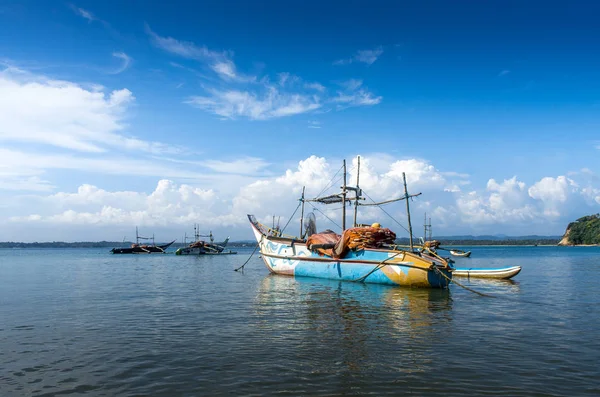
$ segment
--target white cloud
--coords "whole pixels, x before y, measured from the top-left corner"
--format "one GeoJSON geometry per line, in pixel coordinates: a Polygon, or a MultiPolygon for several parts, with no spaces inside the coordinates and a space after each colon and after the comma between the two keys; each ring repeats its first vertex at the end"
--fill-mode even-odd
{"type": "Polygon", "coordinates": [[[561,214],[561,208],[573,194],[578,194],[579,189],[576,183],[572,180],[564,176],[560,176],[556,178],[550,177],[546,177],[537,182],[528,189],[529,196],[534,199],[539,200],[543,203],[544,213],[546,215],[554,217],[559,217],[561,214]]]}
{"type": "Polygon", "coordinates": [[[373,49],[365,50],[360,50],[355,53],[351,58],[343,59],[338,60],[334,62],[334,65],[345,65],[350,64],[356,62],[360,62],[369,65],[373,64],[383,53],[383,48],[380,46],[373,49]]]}
{"type": "Polygon", "coordinates": [[[361,87],[363,85],[363,81],[360,79],[349,79],[349,80],[341,82],[340,85],[346,89],[350,91],[354,91],[361,87]]]}
{"type": "Polygon", "coordinates": [[[502,70],[498,75],[498,77],[502,77],[507,75],[511,72],[508,70],[502,70]]]}
{"type": "Polygon", "coordinates": [[[220,78],[226,81],[245,82],[253,82],[257,80],[256,76],[247,75],[239,73],[234,63],[230,60],[222,60],[214,63],[210,66],[212,70],[218,74],[220,78]]]}
{"type": "Polygon", "coordinates": [[[310,120],[308,122],[308,128],[316,129],[320,129],[322,123],[320,121],[310,120]]]}
{"type": "Polygon", "coordinates": [[[187,103],[220,116],[231,119],[239,117],[245,117],[254,120],[263,120],[299,114],[309,112],[321,107],[318,97],[296,93],[280,92],[275,86],[267,86],[265,93],[259,94],[247,91],[231,90],[222,90],[212,89],[208,90],[209,96],[194,96],[189,98],[187,103]]]}
{"type": "MultiPolygon", "coordinates": [[[[225,119],[233,119],[241,117],[253,120],[264,120],[306,113],[321,108],[324,103],[335,103],[338,110],[358,106],[372,106],[381,102],[382,96],[375,96],[365,88],[361,88],[363,80],[352,80],[342,83],[344,90],[338,91],[335,97],[325,96],[326,88],[318,82],[305,82],[299,77],[286,72],[278,73],[276,83],[271,83],[268,75],[259,79],[257,76],[241,73],[232,59],[232,51],[212,51],[205,46],[199,46],[191,42],[180,41],[171,37],[163,37],[153,32],[147,24],[146,30],[155,46],[173,54],[202,62],[225,83],[206,87],[204,94],[191,96],[184,102],[225,119]]],[[[382,53],[380,49],[360,51],[355,56],[357,61],[371,63],[382,53]]],[[[173,67],[190,69],[175,63],[171,63],[173,67]]]]}
{"type": "Polygon", "coordinates": [[[120,67],[114,71],[111,72],[111,74],[118,74],[123,72],[131,65],[132,59],[132,58],[125,53],[123,52],[114,52],[112,55],[117,58],[121,59],[122,63],[120,67]]]}
{"type": "Polygon", "coordinates": [[[79,7],[72,6],[73,11],[80,16],[86,19],[91,23],[92,22],[96,19],[93,14],[89,11],[82,8],[77,8],[79,7]]]}
{"type": "Polygon", "coordinates": [[[76,83],[51,79],[44,76],[34,75],[14,68],[6,68],[0,72],[0,141],[34,143],[58,147],[77,151],[98,153],[107,151],[109,147],[155,153],[180,151],[179,149],[162,143],[143,140],[127,136],[123,132],[127,127],[124,121],[127,108],[135,99],[132,93],[126,88],[105,92],[104,88],[97,86],[89,88],[76,83]]]}
{"type": "Polygon", "coordinates": [[[325,92],[326,88],[322,84],[314,82],[315,83],[305,83],[304,87],[308,89],[315,90],[322,93],[323,92],[325,92]]]}
{"type": "Polygon", "coordinates": [[[216,51],[210,50],[205,46],[198,46],[192,42],[180,41],[171,37],[164,37],[157,34],[146,24],[145,29],[147,33],[151,38],[153,44],[157,47],[163,50],[182,57],[192,59],[206,61],[224,61],[228,59],[231,53],[227,51],[216,51]]]}
{"type": "Polygon", "coordinates": [[[247,175],[255,174],[262,170],[266,167],[270,165],[269,163],[260,158],[252,157],[244,157],[233,161],[211,160],[207,160],[200,163],[206,167],[214,171],[222,173],[227,173],[247,175]]]}
{"type": "Polygon", "coordinates": [[[532,198],[551,203],[558,202],[566,202],[569,192],[573,190],[577,187],[574,181],[564,176],[560,176],[556,178],[550,177],[544,177],[529,188],[528,192],[532,198]]]}
{"type": "Polygon", "coordinates": [[[337,91],[337,96],[333,97],[331,101],[338,104],[337,107],[340,110],[350,107],[357,106],[371,106],[379,104],[384,99],[380,96],[376,96],[365,88],[364,89],[362,80],[354,79],[348,80],[339,84],[345,89],[337,91]]]}
{"type": "MultiPolygon", "coordinates": [[[[231,234],[236,238],[250,238],[245,214],[251,213],[270,224],[272,215],[281,216],[282,227],[297,206],[302,187],[306,185],[306,197],[311,199],[328,187],[323,194],[336,192],[341,183],[340,174],[332,178],[340,168],[340,160],[311,156],[277,176],[246,177],[242,179],[230,173],[245,168],[259,172],[269,166],[265,160],[249,157],[226,162],[221,160],[202,161],[203,166],[219,173],[209,175],[213,188],[204,188],[171,180],[161,180],[150,193],[131,191],[109,191],[87,184],[82,185],[74,192],[64,192],[48,195],[30,195],[12,201],[9,209],[0,209],[0,222],[11,217],[11,226],[5,230],[18,230],[20,226],[35,224],[35,229],[30,226],[26,230],[43,230],[45,225],[61,230],[76,230],[77,225],[94,224],[106,233],[102,238],[121,239],[109,233],[127,232],[135,225],[151,227],[158,232],[168,230],[183,230],[198,221],[218,234],[231,234]]],[[[547,177],[529,186],[515,177],[499,181],[491,179],[481,189],[465,192],[452,190],[453,178],[467,182],[451,170],[440,170],[424,159],[398,159],[381,152],[361,157],[360,185],[369,196],[377,201],[400,197],[403,193],[402,172],[406,173],[410,193],[424,193],[410,202],[414,219],[421,219],[424,212],[431,216],[436,233],[449,235],[466,233],[489,234],[505,233],[520,234],[560,234],[568,222],[588,213],[599,212],[600,181],[590,184],[564,177],[547,177]]],[[[367,223],[377,220],[392,228],[402,237],[407,233],[373,206],[359,210],[359,221],[367,223]]],[[[36,172],[59,158],[35,158],[32,164],[24,158],[17,166],[29,166],[33,185],[39,184],[41,192],[45,183],[36,172]]],[[[385,206],[385,210],[405,226],[404,202],[385,206]]],[[[317,206],[322,212],[339,224],[339,206],[317,206]]],[[[349,164],[348,184],[355,184],[357,160],[355,156],[349,164]]],[[[337,227],[317,211],[319,229],[337,227]]],[[[0,163],[0,179],[14,175],[0,163]]],[[[298,212],[288,231],[297,234],[298,212]]],[[[69,161],[64,166],[74,167],[86,164],[69,161]]],[[[0,161],[6,158],[7,152],[0,152],[0,161]]],[[[82,239],[81,234],[73,234],[73,239],[82,239]]],[[[306,204],[306,212],[312,211],[312,205],[306,204]]],[[[580,173],[578,179],[589,174],[580,173]]]]}
{"type": "Polygon", "coordinates": [[[25,191],[37,191],[41,192],[54,190],[55,186],[48,181],[42,179],[38,176],[31,176],[23,175],[19,173],[15,173],[15,175],[7,175],[0,171],[0,190],[25,191]]]}
{"type": "Polygon", "coordinates": [[[42,198],[39,203],[43,205],[41,213],[31,214],[24,216],[11,217],[10,222],[23,222],[50,223],[60,225],[129,225],[136,224],[150,226],[174,224],[180,224],[187,225],[211,215],[214,206],[218,205],[219,199],[214,191],[201,189],[185,184],[178,185],[168,180],[160,180],[153,192],[149,194],[129,191],[109,192],[91,185],[83,185],[79,187],[76,193],[59,193],[42,198]]]}
{"type": "Polygon", "coordinates": [[[45,153],[41,151],[23,151],[0,148],[0,179],[3,172],[14,177],[21,176],[39,176],[47,170],[74,170],[113,175],[151,176],[155,177],[160,176],[169,177],[202,179],[202,173],[172,167],[155,161],[140,159],[133,159],[128,156],[107,155],[82,157],[74,155],[45,153]]]}

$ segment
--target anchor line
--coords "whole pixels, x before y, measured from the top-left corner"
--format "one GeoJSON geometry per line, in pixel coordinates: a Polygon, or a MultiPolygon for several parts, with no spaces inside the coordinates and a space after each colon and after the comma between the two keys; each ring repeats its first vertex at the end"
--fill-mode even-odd
{"type": "Polygon", "coordinates": [[[260,243],[257,243],[257,244],[252,253],[243,265],[233,270],[236,271],[243,270],[244,266],[248,263],[255,253],[258,248],[260,243]]]}
{"type": "Polygon", "coordinates": [[[453,283],[471,292],[479,295],[484,297],[495,298],[496,298],[496,296],[480,292],[466,286],[450,278],[443,273],[438,268],[434,267],[434,270],[439,274],[448,280],[448,284],[453,283]]]}

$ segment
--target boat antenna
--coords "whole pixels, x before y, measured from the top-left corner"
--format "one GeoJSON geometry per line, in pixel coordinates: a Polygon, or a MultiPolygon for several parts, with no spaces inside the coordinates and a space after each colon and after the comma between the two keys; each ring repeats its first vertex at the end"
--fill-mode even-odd
{"type": "Polygon", "coordinates": [[[300,228],[300,233],[299,235],[302,240],[303,237],[303,225],[304,207],[305,203],[304,199],[305,195],[305,186],[303,186],[301,200],[300,198],[301,204],[301,209],[300,228]]]}
{"type": "Polygon", "coordinates": [[[360,166],[360,156],[357,156],[357,178],[356,182],[355,199],[354,216],[353,227],[357,227],[357,212],[359,203],[360,191],[359,186],[360,166]]]}
{"type": "Polygon", "coordinates": [[[343,176],[342,197],[342,234],[346,228],[346,197],[347,191],[346,187],[347,181],[346,183],[347,173],[346,165],[346,161],[344,158],[343,163],[343,176]]]}
{"type": "Polygon", "coordinates": [[[411,220],[410,216],[409,199],[411,196],[408,194],[405,174],[403,171],[402,176],[403,174],[404,191],[404,195],[406,203],[407,213],[408,223],[410,248],[412,252],[413,250],[413,238],[411,220]]]}

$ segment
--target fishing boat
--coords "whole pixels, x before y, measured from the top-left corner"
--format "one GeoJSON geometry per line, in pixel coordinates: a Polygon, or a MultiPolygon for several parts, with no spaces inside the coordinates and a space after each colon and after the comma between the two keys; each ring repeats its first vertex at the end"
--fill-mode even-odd
{"type": "Polygon", "coordinates": [[[165,253],[169,246],[170,246],[177,240],[174,240],[169,243],[161,245],[156,245],[154,241],[154,235],[151,237],[145,237],[139,236],[138,229],[136,226],[136,242],[129,247],[112,248],[110,252],[114,254],[142,254],[161,253],[165,253]],[[140,240],[152,240],[152,245],[144,244],[140,244],[140,240]]]}
{"type": "Polygon", "coordinates": [[[470,257],[471,253],[471,251],[466,251],[458,250],[454,249],[453,251],[451,248],[450,253],[451,255],[459,257],[470,257]]]}
{"type": "MultiPolygon", "coordinates": [[[[177,255],[215,255],[236,254],[236,252],[230,250],[226,250],[225,248],[229,240],[228,236],[223,242],[215,243],[212,231],[210,231],[208,235],[199,235],[199,226],[195,224],[194,227],[194,241],[187,246],[177,249],[175,253],[177,255]],[[200,240],[200,237],[209,237],[209,241],[200,240]]],[[[184,243],[187,242],[187,237],[184,237],[184,243]]]]}
{"type": "Polygon", "coordinates": [[[512,266],[514,267],[496,268],[455,268],[453,271],[453,275],[456,277],[480,278],[493,279],[502,279],[506,280],[511,278],[519,274],[521,270],[521,266],[512,266]]]}
{"type": "Polygon", "coordinates": [[[248,215],[263,261],[270,272],[290,276],[303,276],[338,280],[412,287],[446,288],[452,279],[452,267],[447,261],[433,253],[426,256],[414,250],[410,220],[409,199],[418,195],[408,195],[404,173],[404,196],[397,199],[371,204],[362,203],[362,191],[359,187],[360,156],[358,162],[357,182],[355,188],[346,184],[346,161],[343,162],[343,185],[340,193],[309,200],[305,199],[304,188],[298,207],[302,206],[300,222],[300,236],[285,235],[279,230],[275,231],[257,220],[255,216],[248,215]],[[405,200],[407,207],[410,243],[410,249],[403,249],[393,243],[397,236],[390,230],[382,227],[377,223],[367,226],[357,224],[357,211],[359,206],[368,205],[379,206],[401,200],[405,200]],[[317,234],[314,214],[310,214],[304,226],[304,202],[314,202],[324,204],[342,203],[342,234],[338,235],[329,230],[317,234]],[[354,227],[346,229],[346,203],[354,204],[354,227]]]}

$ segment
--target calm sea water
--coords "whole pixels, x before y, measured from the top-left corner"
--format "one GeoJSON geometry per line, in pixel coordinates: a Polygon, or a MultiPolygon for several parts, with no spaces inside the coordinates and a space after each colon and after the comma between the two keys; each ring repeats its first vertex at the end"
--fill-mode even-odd
{"type": "Polygon", "coordinates": [[[220,396],[306,395],[315,396],[370,395],[439,395],[568,396],[600,395],[600,248],[580,247],[473,247],[473,258],[458,258],[456,264],[473,267],[520,265],[524,268],[513,282],[461,281],[470,287],[495,296],[484,298],[453,285],[449,290],[419,290],[270,275],[257,255],[251,260],[243,274],[232,270],[245,261],[252,250],[240,250],[238,255],[215,257],[180,257],[172,255],[127,256],[109,254],[106,249],[0,250],[0,396],[41,396],[76,395],[109,396],[220,396]]]}

